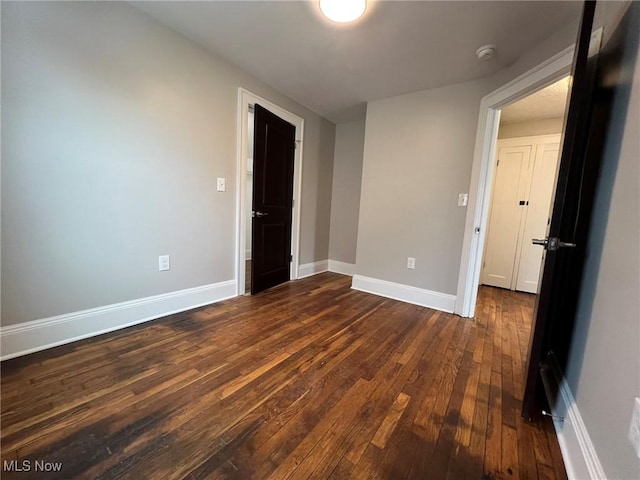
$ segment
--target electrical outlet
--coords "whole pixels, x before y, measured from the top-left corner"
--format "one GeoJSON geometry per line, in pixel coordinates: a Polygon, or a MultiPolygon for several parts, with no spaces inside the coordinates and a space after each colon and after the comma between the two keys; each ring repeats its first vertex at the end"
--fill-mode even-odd
{"type": "Polygon", "coordinates": [[[415,258],[411,257],[408,257],[407,260],[407,269],[415,269],[415,258]]]}
{"type": "Polygon", "coordinates": [[[170,256],[168,255],[161,255],[163,256],[159,256],[159,271],[165,271],[170,270],[170,256]]]}
{"type": "Polygon", "coordinates": [[[636,397],[633,410],[631,422],[629,430],[628,437],[632,445],[637,456],[640,458],[640,398],[636,397]]]}

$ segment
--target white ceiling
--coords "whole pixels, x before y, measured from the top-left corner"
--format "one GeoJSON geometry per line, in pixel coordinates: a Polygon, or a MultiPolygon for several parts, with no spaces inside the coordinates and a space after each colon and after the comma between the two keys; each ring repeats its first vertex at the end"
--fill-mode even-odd
{"type": "Polygon", "coordinates": [[[567,77],[503,109],[501,113],[501,123],[515,123],[528,121],[562,117],[564,115],[569,87],[569,77],[567,77]]]}
{"type": "Polygon", "coordinates": [[[206,2],[156,1],[131,2],[137,7],[167,26],[179,31],[197,43],[316,112],[335,122],[346,121],[365,102],[387,97],[485,77],[512,63],[535,44],[567,24],[578,21],[582,2],[560,1],[527,2],[523,1],[370,1],[366,15],[353,25],[332,24],[321,17],[316,1],[210,1],[206,2]],[[479,62],[474,54],[478,47],[488,43],[496,44],[498,52],[491,62],[479,62]]]}

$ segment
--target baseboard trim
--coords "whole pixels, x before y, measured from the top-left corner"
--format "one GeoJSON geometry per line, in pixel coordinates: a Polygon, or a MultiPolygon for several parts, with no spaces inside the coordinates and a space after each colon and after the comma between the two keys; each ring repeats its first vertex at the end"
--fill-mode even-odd
{"type": "Polygon", "coordinates": [[[553,422],[567,473],[568,479],[582,479],[601,480],[607,478],[596,451],[569,386],[559,367],[554,364],[551,369],[552,374],[547,376],[545,380],[555,382],[550,388],[545,385],[545,389],[553,415],[560,418],[554,418],[553,422]],[[554,398],[553,391],[558,391],[554,398]]]}
{"type": "Polygon", "coordinates": [[[456,299],[456,295],[451,295],[387,281],[354,274],[351,288],[361,291],[401,301],[426,307],[450,313],[453,313],[456,299]]]}
{"type": "Polygon", "coordinates": [[[328,271],[341,274],[351,276],[355,275],[355,270],[356,266],[355,264],[343,262],[335,260],[328,260],[328,271]]]}
{"type": "Polygon", "coordinates": [[[222,282],[139,299],[17,324],[0,327],[0,360],[5,360],[106,333],[176,313],[213,303],[236,296],[236,280],[222,282]]]}
{"type": "Polygon", "coordinates": [[[301,264],[298,269],[298,279],[304,278],[328,271],[329,260],[322,260],[322,261],[312,262],[314,263],[301,264]]]}

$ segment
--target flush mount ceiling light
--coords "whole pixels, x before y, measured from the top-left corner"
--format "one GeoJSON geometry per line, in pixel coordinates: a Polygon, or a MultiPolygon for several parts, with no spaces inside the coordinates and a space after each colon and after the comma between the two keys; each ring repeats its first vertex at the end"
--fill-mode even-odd
{"type": "Polygon", "coordinates": [[[366,8],[366,0],[319,0],[320,9],[327,18],[335,22],[342,23],[346,23],[354,21],[361,17],[364,13],[366,8]]]}

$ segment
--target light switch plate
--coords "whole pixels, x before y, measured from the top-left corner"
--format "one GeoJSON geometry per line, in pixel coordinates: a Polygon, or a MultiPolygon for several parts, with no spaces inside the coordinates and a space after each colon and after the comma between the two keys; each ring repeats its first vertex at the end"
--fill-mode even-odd
{"type": "Polygon", "coordinates": [[[218,192],[222,192],[226,191],[226,179],[221,177],[218,177],[217,180],[217,190],[218,192]]]}
{"type": "Polygon", "coordinates": [[[459,194],[458,202],[458,206],[465,207],[468,205],[468,194],[466,193],[463,193],[459,194]]]}
{"type": "Polygon", "coordinates": [[[410,269],[415,269],[415,258],[411,257],[408,257],[407,260],[407,268],[410,269]]]}

